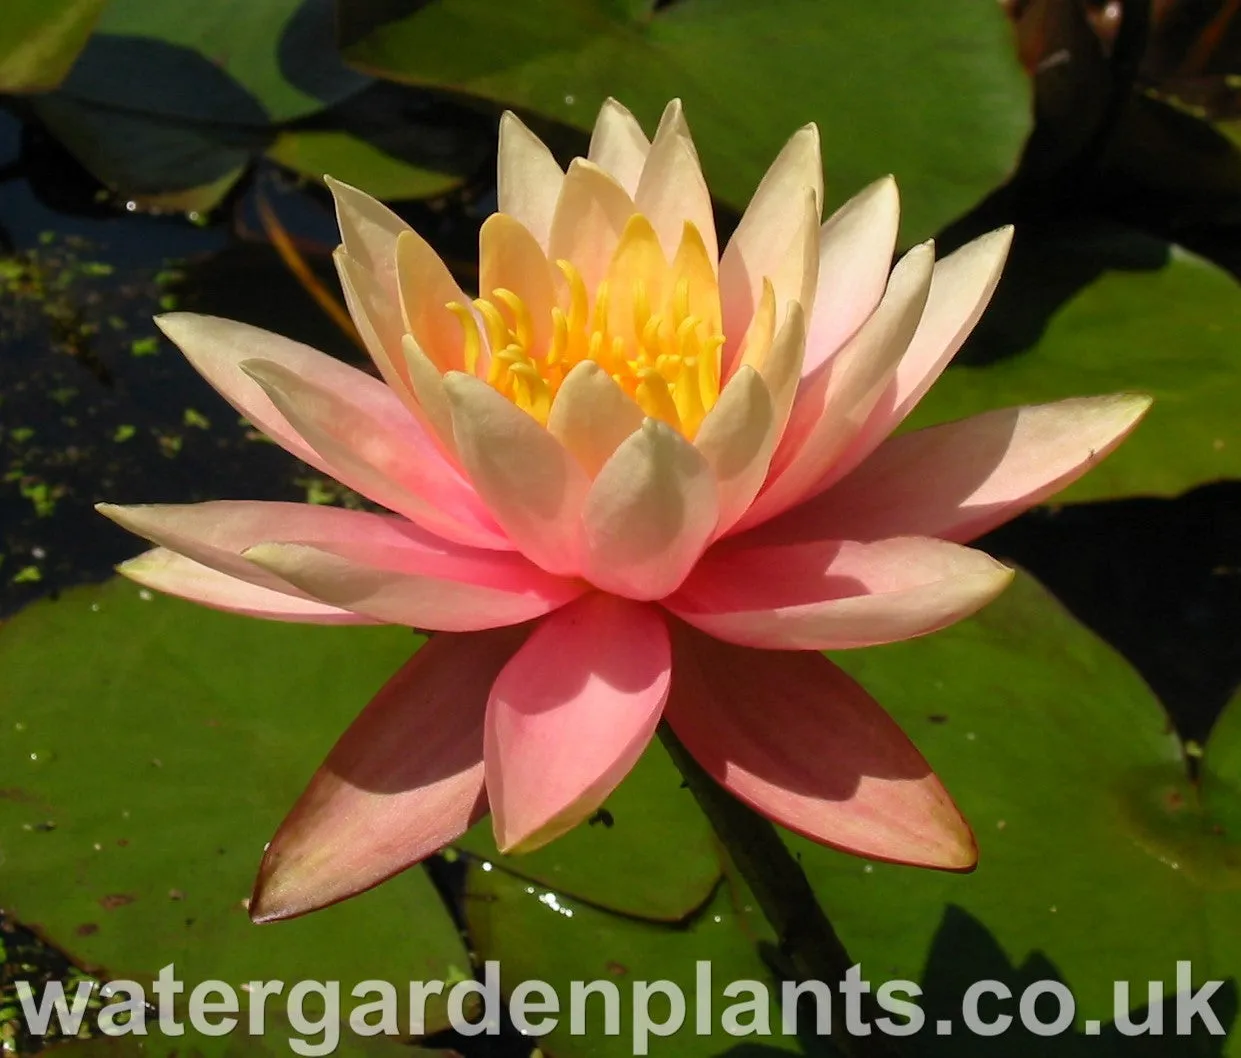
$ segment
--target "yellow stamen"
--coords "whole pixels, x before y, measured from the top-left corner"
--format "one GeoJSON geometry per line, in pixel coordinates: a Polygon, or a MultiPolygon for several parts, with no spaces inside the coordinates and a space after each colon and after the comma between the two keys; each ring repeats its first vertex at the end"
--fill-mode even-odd
{"type": "Polygon", "coordinates": [[[475,317],[467,306],[459,302],[453,301],[446,305],[447,309],[455,315],[462,325],[464,342],[462,357],[466,371],[472,374],[476,373],[478,363],[481,351],[481,337],[475,317]]]}
{"type": "Polygon", "coordinates": [[[578,362],[596,361],[648,416],[664,421],[692,439],[719,396],[721,351],[724,345],[715,266],[694,226],[687,223],[676,257],[669,264],[648,219],[637,214],[628,221],[606,273],[591,292],[572,261],[555,261],[562,278],[558,304],[551,307],[551,329],[537,327],[528,303],[512,289],[498,287],[469,307],[456,302],[447,306],[462,324],[464,369],[477,376],[483,350],[483,331],[491,354],[484,373],[489,385],[545,425],[562,382],[578,362]]]}

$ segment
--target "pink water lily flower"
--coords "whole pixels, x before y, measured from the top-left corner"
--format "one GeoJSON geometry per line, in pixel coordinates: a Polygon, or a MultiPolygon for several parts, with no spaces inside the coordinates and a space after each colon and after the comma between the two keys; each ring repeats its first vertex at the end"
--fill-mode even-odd
{"type": "Polygon", "coordinates": [[[819,652],[919,637],[973,613],[1005,588],[1012,571],[963,543],[1059,490],[1114,447],[1146,410],[1147,399],[1124,394],[1010,409],[888,438],[956,352],[991,297],[1011,238],[1008,229],[983,236],[937,263],[928,242],[891,265],[899,222],[894,180],[876,181],[821,223],[823,191],[818,130],[797,131],[771,167],[721,255],[709,195],[679,102],[668,105],[653,141],[619,103],[604,103],[587,154],[562,170],[545,146],[510,113],[500,124],[499,210],[481,226],[479,299],[469,299],[430,246],[388,209],[356,189],[332,182],[343,241],[335,256],[348,307],[383,381],[305,346],[237,322],[180,313],[161,317],[159,326],[233,406],[284,448],[392,513],[246,501],[102,508],[105,514],[158,546],[120,568],[138,583],[220,609],[283,621],[396,624],[439,631],[386,685],[334,747],[266,851],[251,911],[258,920],[297,915],[369,888],[453,841],[489,810],[501,850],[538,848],[593,814],[643,753],[662,718],[714,778],[763,815],[816,841],[875,859],[964,870],[977,859],[972,832],[919,752],[865,691],[819,652]]]}

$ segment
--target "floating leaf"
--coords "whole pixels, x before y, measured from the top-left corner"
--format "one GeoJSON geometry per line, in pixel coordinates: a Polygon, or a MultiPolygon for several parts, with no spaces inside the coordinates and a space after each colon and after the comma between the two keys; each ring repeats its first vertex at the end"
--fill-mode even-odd
{"type": "MultiPolygon", "coordinates": [[[[465,906],[471,940],[481,960],[499,962],[499,986],[507,1000],[522,981],[546,981],[560,998],[560,1024],[541,1041],[551,1052],[564,1058],[612,1058],[640,1053],[634,1042],[635,987],[640,983],[671,982],[685,997],[684,1025],[670,1037],[649,1039],[650,1054],[695,1058],[729,1053],[762,1056],[795,1053],[824,1053],[820,1042],[803,1052],[796,1039],[782,1035],[779,1009],[774,1002],[767,1008],[771,1036],[734,1036],[721,1029],[721,1013],[738,999],[723,998],[720,991],[731,982],[757,982],[774,999],[780,994],[759,954],[759,945],[773,941],[768,927],[743,894],[725,883],[687,929],[638,922],[586,906],[499,870],[470,865],[465,906]],[[611,982],[619,992],[618,1034],[604,1034],[603,999],[598,994],[585,1001],[585,1033],[570,1031],[571,982],[611,982]],[[705,988],[698,988],[702,964],[707,963],[705,988]],[[705,1018],[708,1032],[697,1031],[698,1017],[705,1018]]],[[[650,1001],[650,1019],[657,1021],[668,1016],[668,1000],[657,996],[650,1001]]]]}
{"type": "Polygon", "coordinates": [[[461,847],[528,879],[594,905],[630,915],[657,920],[676,921],[688,916],[708,899],[720,879],[720,862],[715,839],[705,818],[681,788],[681,778],[662,746],[654,742],[595,818],[539,850],[519,856],[503,856],[496,851],[489,818],[472,829],[460,842],[461,847]]]}
{"type": "Polygon", "coordinates": [[[1146,392],[1156,398],[1152,410],[1130,440],[1056,499],[1080,501],[1140,494],[1175,495],[1198,484],[1241,475],[1241,439],[1236,412],[1241,403],[1241,293],[1232,277],[1183,249],[1120,227],[1034,229],[1020,237],[998,292],[969,345],[925,397],[910,421],[912,427],[959,418],[998,406],[1049,401],[1072,396],[1124,391],[1146,392]]]}
{"type": "MultiPolygon", "coordinates": [[[[1036,956],[1071,984],[1081,1032],[1113,1021],[1113,982],[1131,981],[1131,1007],[1146,1003],[1146,981],[1162,982],[1162,995],[1176,991],[1176,962],[1191,960],[1194,981],[1241,979],[1241,841],[1220,831],[1199,807],[1176,740],[1158,703],[1125,662],[1078,624],[1031,578],[1023,576],[980,616],[923,640],[837,655],[910,733],[947,785],[978,834],[981,861],[974,875],[959,876],[860,862],[799,839],[790,839],[852,956],[883,976],[921,980],[936,946],[935,975],[968,983],[1000,972],[980,959],[976,925],[948,936],[965,918],[981,925],[1014,967],[1036,956]]],[[[1081,1054],[1067,1043],[1014,1031],[1004,1037],[1005,1055],[1081,1054]]],[[[991,1042],[958,1029],[950,1040],[930,1041],[910,1054],[988,1055],[991,1042]]],[[[1216,1041],[1186,1054],[1240,1053],[1235,1042],[1221,1052],[1216,1041]]],[[[1224,1026],[1235,1013],[1235,1004],[1215,1008],[1224,1026]]]]}
{"type": "MultiPolygon", "coordinates": [[[[22,921],[39,927],[83,963],[122,976],[151,975],[173,962],[182,981],[336,980],[346,992],[361,980],[452,979],[470,966],[457,931],[424,871],[413,869],[374,892],[304,919],[262,928],[251,925],[244,906],[265,843],[341,730],[417,643],[407,630],[396,628],[329,628],[276,624],[224,615],[144,591],[119,580],[32,605],[0,629],[0,861],[0,904],[22,921]]],[[[443,1007],[428,1008],[432,1028],[443,1024],[443,1007]]]]}
{"type": "Polygon", "coordinates": [[[474,94],[588,130],[604,97],[615,96],[632,109],[651,132],[669,98],[683,97],[712,191],[732,207],[742,207],[789,134],[810,120],[821,124],[833,202],[888,172],[896,173],[903,192],[904,237],[919,240],[959,215],[1010,174],[1030,125],[1029,86],[1017,63],[1008,24],[998,5],[956,0],[924,5],[898,0],[767,0],[685,0],[665,5],[587,0],[548,0],[506,5],[487,0],[448,0],[402,8],[384,0],[339,2],[346,57],[369,74],[474,94]]]}
{"type": "Polygon", "coordinates": [[[65,77],[90,35],[107,0],[6,0],[3,20],[0,24],[0,93],[37,92],[55,88],[65,77]]]}

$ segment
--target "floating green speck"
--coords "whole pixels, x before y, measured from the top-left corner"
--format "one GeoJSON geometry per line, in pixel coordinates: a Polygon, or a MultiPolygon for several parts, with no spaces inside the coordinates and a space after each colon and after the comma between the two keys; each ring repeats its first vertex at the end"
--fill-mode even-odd
{"type": "Polygon", "coordinates": [[[139,357],[157,355],[159,351],[159,339],[155,336],[150,336],[133,340],[130,344],[130,351],[132,356],[139,357]]]}
{"type": "Polygon", "coordinates": [[[210,429],[210,422],[208,418],[194,408],[185,408],[183,415],[183,422],[185,426],[201,429],[210,429]]]}
{"type": "Polygon", "coordinates": [[[42,573],[38,566],[28,565],[19,570],[12,579],[12,584],[35,583],[42,581],[42,573]]]}
{"type": "Polygon", "coordinates": [[[21,495],[32,502],[37,518],[49,517],[54,513],[58,494],[45,482],[35,480],[24,482],[19,486],[21,495]]]}
{"type": "Polygon", "coordinates": [[[121,424],[115,430],[113,434],[113,442],[122,443],[133,437],[136,433],[136,427],[131,424],[121,424]]]}
{"type": "Polygon", "coordinates": [[[31,439],[34,435],[35,431],[29,427],[17,427],[9,431],[9,437],[15,442],[19,444],[23,444],[31,439]]]}

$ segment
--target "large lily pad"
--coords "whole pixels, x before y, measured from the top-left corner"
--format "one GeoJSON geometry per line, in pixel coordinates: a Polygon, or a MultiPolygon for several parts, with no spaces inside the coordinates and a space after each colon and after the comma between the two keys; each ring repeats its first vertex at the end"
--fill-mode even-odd
{"type": "Polygon", "coordinates": [[[681,777],[662,746],[654,742],[595,818],[537,851],[519,856],[503,856],[496,850],[490,820],[484,820],[464,836],[460,846],[519,875],[596,906],[639,917],[669,921],[682,920],[708,899],[721,877],[718,847],[709,823],[681,787],[681,777]]]}
{"type": "Polygon", "coordinates": [[[0,24],[0,92],[38,92],[53,88],[62,81],[85,44],[105,4],[105,0],[7,0],[3,20],[0,24]]]}
{"type": "Polygon", "coordinates": [[[652,129],[668,98],[683,96],[712,190],[728,205],[742,206],[782,143],[797,127],[813,119],[822,126],[833,201],[890,171],[902,182],[906,237],[923,238],[964,211],[1009,175],[1030,126],[1029,87],[1018,65],[1007,21],[998,5],[963,0],[914,5],[901,0],[767,0],[684,0],[664,5],[596,0],[547,0],[505,5],[486,0],[443,0],[439,3],[395,6],[385,0],[339,2],[347,58],[370,74],[470,93],[587,129],[605,96],[617,96],[652,129]]]}
{"type": "MultiPolygon", "coordinates": [[[[720,992],[730,982],[758,981],[774,998],[780,994],[760,956],[759,944],[772,944],[772,934],[744,891],[726,882],[687,929],[644,923],[588,907],[493,867],[472,866],[468,875],[465,907],[471,940],[480,959],[499,962],[499,987],[507,1000],[520,982],[539,981],[549,984],[561,1000],[560,1022],[540,1043],[562,1058],[629,1056],[640,1052],[634,1044],[634,988],[640,983],[669,982],[678,987],[686,1000],[684,1025],[673,1036],[649,1038],[650,1054],[697,1058],[725,1053],[756,1058],[791,1053],[826,1054],[823,1041],[812,1041],[804,1053],[795,1038],[782,1036],[779,1010],[774,1002],[767,1008],[769,1036],[735,1037],[720,1028],[724,1008],[749,996],[725,999],[720,992]],[[605,1035],[602,999],[596,995],[585,1004],[584,1032],[573,1033],[570,1017],[571,982],[613,982],[620,994],[619,1032],[605,1035]],[[699,965],[709,963],[710,983],[699,992],[699,965]],[[697,1032],[696,1018],[704,1017],[710,1031],[697,1032]],[[710,997],[700,1005],[699,995],[710,997]]],[[[650,1018],[658,1021],[668,1015],[667,1000],[658,996],[650,1001],[650,1018]]]]}
{"type": "Polygon", "coordinates": [[[1202,763],[1202,780],[1204,801],[1218,821],[1232,836],[1241,838],[1241,691],[1224,708],[1212,730],[1209,741],[1209,751],[1202,763]]]}
{"type": "MultiPolygon", "coordinates": [[[[81,962],[120,976],[149,976],[173,962],[182,981],[338,980],[345,991],[362,980],[450,979],[468,971],[468,959],[454,926],[424,871],[410,871],[370,894],[301,920],[267,927],[252,926],[243,906],[266,841],[340,731],[417,642],[405,629],[314,628],[267,623],[215,613],[116,581],[34,604],[0,629],[0,904],[22,921],[40,927],[81,962]]],[[[429,1011],[432,1027],[442,1024],[443,1009],[429,1011]]]]}
{"type": "Polygon", "coordinates": [[[1057,499],[1076,501],[1141,494],[1176,495],[1196,485],[1241,474],[1241,440],[1237,415],[1241,394],[1241,291],[1233,277],[1186,250],[1123,228],[1097,227],[1022,231],[998,293],[967,348],[923,400],[909,422],[912,427],[957,418],[994,407],[1125,390],[1152,394],[1156,404],[1133,437],[1057,499]]]}
{"type": "Polygon", "coordinates": [[[275,159],[301,172],[320,177],[325,165],[392,198],[436,194],[460,182],[460,176],[439,171],[432,159],[450,167],[460,152],[455,142],[429,151],[406,134],[398,144],[393,129],[347,115],[356,129],[346,130],[335,122],[336,108],[357,99],[373,82],[343,64],[336,49],[332,0],[222,0],[188,6],[149,0],[111,0],[72,72],[58,90],[34,102],[40,118],[103,184],[152,208],[206,211],[222,199],[253,157],[271,148],[275,159]]]}
{"type": "MultiPolygon", "coordinates": [[[[974,979],[997,977],[1017,989],[1030,981],[1018,968],[1033,958],[1068,983],[1077,1002],[1077,1031],[1090,1035],[1113,1020],[1113,981],[1131,981],[1132,1008],[1146,1003],[1146,981],[1162,982],[1163,995],[1175,993],[1177,961],[1191,960],[1195,983],[1219,980],[1241,979],[1241,844],[1202,809],[1187,777],[1180,746],[1156,700],[1124,661],[1077,623],[1033,580],[1023,576],[979,617],[926,639],[838,656],[917,741],[978,832],[981,864],[973,875],[957,876],[861,862],[794,838],[793,843],[852,955],[875,977],[950,980],[960,985],[953,1003],[974,979]],[[977,923],[992,940],[980,946],[977,923]],[[1003,955],[982,959],[981,948],[1003,955]]],[[[960,1023],[950,1039],[909,1041],[909,1054],[995,1054],[992,1040],[966,1035],[960,1023]]],[[[1014,1032],[1003,1037],[1003,1054],[1048,1056],[1076,1053],[1073,1036],[1058,1041],[1014,1032]]],[[[1176,1040],[1177,1054],[1241,1053],[1236,1042],[1176,1040]]],[[[1215,1010],[1225,1028],[1236,1012],[1220,1002],[1215,1010]]]]}

